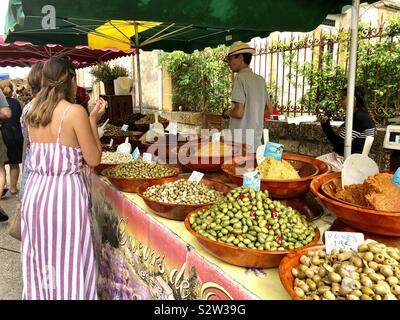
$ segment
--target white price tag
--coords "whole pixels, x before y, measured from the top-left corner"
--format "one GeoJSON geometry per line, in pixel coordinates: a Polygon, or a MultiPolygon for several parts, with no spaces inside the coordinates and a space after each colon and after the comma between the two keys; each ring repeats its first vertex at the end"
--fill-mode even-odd
{"type": "Polygon", "coordinates": [[[132,154],[132,158],[134,161],[138,160],[140,156],[140,152],[138,148],[139,147],[136,147],[132,154]]]}
{"type": "Polygon", "coordinates": [[[261,175],[259,171],[254,171],[252,172],[248,172],[244,173],[243,178],[243,186],[249,187],[253,189],[253,190],[257,192],[260,191],[261,181],[261,175]]]}
{"type": "Polygon", "coordinates": [[[125,124],[121,127],[121,131],[128,131],[129,125],[125,124]]]}
{"type": "Polygon", "coordinates": [[[177,135],[178,133],[178,127],[177,122],[170,122],[169,127],[169,133],[173,135],[177,135]]]}
{"type": "Polygon", "coordinates": [[[361,233],[346,232],[326,231],[325,234],[325,239],[326,251],[328,254],[334,249],[357,250],[358,246],[364,242],[364,235],[361,233]]]}
{"type": "Polygon", "coordinates": [[[152,163],[152,154],[150,153],[143,153],[143,161],[145,162],[152,163]]]}
{"type": "Polygon", "coordinates": [[[221,132],[216,132],[212,134],[212,142],[214,142],[219,143],[221,139],[221,132]]]}
{"type": "Polygon", "coordinates": [[[193,171],[191,175],[188,180],[190,182],[196,182],[197,184],[201,181],[204,176],[204,173],[199,172],[197,171],[193,171]]]}
{"type": "Polygon", "coordinates": [[[113,145],[114,140],[111,138],[109,145],[109,147],[112,147],[113,145]]]}

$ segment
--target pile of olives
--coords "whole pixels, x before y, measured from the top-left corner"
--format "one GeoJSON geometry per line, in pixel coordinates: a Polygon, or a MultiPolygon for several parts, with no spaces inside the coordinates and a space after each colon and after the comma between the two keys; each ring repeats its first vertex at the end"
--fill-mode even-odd
{"type": "Polygon", "coordinates": [[[168,166],[154,163],[149,163],[141,160],[137,160],[124,164],[119,165],[108,170],[107,173],[110,176],[118,178],[137,179],[149,179],[176,176],[176,171],[172,168],[168,166]]]}
{"type": "Polygon", "coordinates": [[[230,191],[227,195],[208,209],[199,212],[190,216],[190,223],[192,228],[200,234],[212,240],[245,248],[264,250],[293,250],[304,246],[308,244],[314,239],[316,226],[308,222],[305,217],[295,210],[290,207],[284,206],[281,202],[268,199],[268,190],[256,192],[252,189],[247,187],[240,187],[230,191]]]}
{"type": "Polygon", "coordinates": [[[153,200],[165,203],[169,203],[189,205],[193,205],[208,204],[216,202],[219,198],[223,196],[223,193],[216,190],[202,183],[190,182],[185,179],[180,179],[173,182],[169,182],[162,185],[155,185],[150,187],[144,192],[144,196],[153,200]]]}
{"type": "Polygon", "coordinates": [[[300,298],[308,300],[396,300],[400,299],[400,256],[398,248],[387,247],[386,245],[369,240],[359,246],[357,251],[333,250],[328,254],[323,250],[315,251],[309,251],[300,257],[300,267],[292,269],[292,273],[295,278],[294,285],[294,289],[296,293],[300,298]]]}
{"type": "Polygon", "coordinates": [[[129,154],[117,152],[102,152],[102,156],[101,161],[102,164],[122,164],[127,163],[132,161],[132,156],[129,154]]]}

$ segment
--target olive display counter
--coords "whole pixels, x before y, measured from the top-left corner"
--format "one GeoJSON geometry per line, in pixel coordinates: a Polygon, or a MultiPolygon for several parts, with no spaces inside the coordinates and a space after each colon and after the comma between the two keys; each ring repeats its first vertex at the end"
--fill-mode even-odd
{"type": "MultiPolygon", "coordinates": [[[[185,227],[183,221],[170,220],[160,216],[152,211],[138,194],[125,193],[118,190],[104,177],[93,175],[91,180],[92,196],[92,216],[96,257],[98,264],[98,294],[101,299],[231,299],[239,300],[244,299],[282,300],[291,298],[281,283],[277,267],[265,269],[256,269],[234,266],[219,259],[210,254],[185,227]]],[[[330,227],[330,223],[325,222],[322,217],[313,221],[322,233],[330,227]]],[[[211,174],[209,178],[216,179],[215,174],[211,174]]]]}

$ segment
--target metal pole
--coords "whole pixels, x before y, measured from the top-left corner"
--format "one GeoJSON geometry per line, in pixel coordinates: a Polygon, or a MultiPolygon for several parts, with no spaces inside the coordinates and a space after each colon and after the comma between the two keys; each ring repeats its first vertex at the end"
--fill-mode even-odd
{"type": "Polygon", "coordinates": [[[356,76],[357,47],[358,43],[358,22],[359,14],[360,0],[353,0],[353,5],[351,9],[351,37],[350,44],[349,67],[348,75],[347,92],[347,104],[346,113],[345,130],[344,157],[346,158],[351,155],[352,137],[353,122],[354,100],[354,91],[356,76]]]}
{"type": "Polygon", "coordinates": [[[136,53],[137,72],[138,88],[138,93],[139,101],[140,113],[143,113],[142,98],[141,76],[140,65],[140,57],[139,50],[140,52],[139,43],[138,30],[138,26],[137,22],[134,22],[135,30],[135,44],[136,50],[135,55],[136,53]]]}

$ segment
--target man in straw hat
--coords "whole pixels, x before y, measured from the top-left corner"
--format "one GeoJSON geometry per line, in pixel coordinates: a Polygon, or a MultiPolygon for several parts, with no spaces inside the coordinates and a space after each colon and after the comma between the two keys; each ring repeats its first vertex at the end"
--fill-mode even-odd
{"type": "Polygon", "coordinates": [[[229,128],[235,142],[247,144],[251,146],[250,153],[255,153],[257,149],[261,144],[261,140],[264,121],[264,114],[271,114],[273,109],[268,94],[264,78],[254,73],[249,66],[255,50],[245,43],[239,41],[232,44],[227,55],[226,60],[232,72],[236,73],[231,97],[232,107],[224,112],[224,118],[230,118],[229,128]]]}

